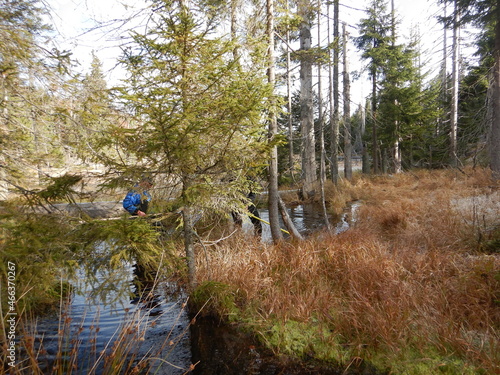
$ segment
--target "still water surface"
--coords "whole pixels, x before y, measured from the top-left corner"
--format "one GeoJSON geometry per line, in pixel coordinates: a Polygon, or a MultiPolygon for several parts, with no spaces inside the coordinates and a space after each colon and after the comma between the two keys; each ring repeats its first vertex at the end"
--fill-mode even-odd
{"type": "Polygon", "coordinates": [[[167,299],[169,284],[160,282],[150,293],[138,294],[134,281],[133,265],[117,271],[111,275],[98,275],[98,280],[103,283],[108,281],[112,284],[119,280],[115,287],[106,292],[97,293],[86,281],[82,272],[75,286],[76,290],[60,322],[47,319],[38,322],[35,335],[37,343],[43,340],[43,354],[39,360],[49,373],[57,355],[65,348],[78,348],[77,356],[66,354],[67,359],[76,360],[74,374],[99,374],[104,373],[106,353],[108,358],[116,351],[115,360],[124,359],[125,355],[116,350],[115,344],[120,342],[131,360],[127,358],[125,367],[134,366],[143,358],[155,358],[147,361],[151,372],[160,375],[175,375],[185,373],[191,363],[191,356],[188,315],[184,305],[186,298],[178,295],[175,300],[167,299]],[[64,335],[58,335],[62,330],[64,335]]]}
{"type": "MultiPolygon", "coordinates": [[[[110,290],[105,297],[86,282],[82,273],[77,286],[78,291],[73,297],[68,307],[66,318],[69,323],[67,340],[77,344],[78,349],[77,364],[78,370],[74,373],[102,373],[104,367],[101,353],[112,353],[114,343],[130,340],[135,343],[132,352],[135,356],[135,364],[142,358],[149,357],[155,358],[148,361],[152,373],[160,375],[176,375],[185,373],[191,365],[191,350],[189,324],[189,318],[184,305],[187,300],[185,296],[177,296],[174,300],[168,297],[169,283],[161,283],[156,285],[150,297],[141,299],[137,292],[134,282],[133,266],[129,265],[113,275],[99,275],[101,282],[105,277],[109,285],[116,285],[115,290],[110,290]],[[107,302],[113,300],[112,305],[107,302]]],[[[320,206],[314,204],[308,205],[303,204],[289,209],[290,217],[299,231],[305,236],[325,226],[320,206]]],[[[48,369],[59,350],[61,336],[56,333],[64,326],[59,322],[47,320],[39,322],[36,329],[38,341],[43,340],[43,345],[46,352],[45,357],[48,369]]],[[[349,228],[349,223],[355,220],[356,206],[352,206],[344,215],[336,226],[337,234],[349,228]]],[[[262,242],[271,242],[269,225],[263,224],[262,242]]],[[[268,210],[259,210],[262,220],[269,221],[268,210]]],[[[252,231],[252,226],[249,220],[244,220],[244,230],[252,231]]]]}

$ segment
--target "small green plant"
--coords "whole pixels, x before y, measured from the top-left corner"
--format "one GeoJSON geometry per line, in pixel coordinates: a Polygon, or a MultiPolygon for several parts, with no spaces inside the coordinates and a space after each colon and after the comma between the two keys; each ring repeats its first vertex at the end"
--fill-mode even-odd
{"type": "Polygon", "coordinates": [[[230,321],[235,320],[239,315],[240,311],[236,304],[236,295],[229,285],[223,283],[212,281],[207,281],[198,286],[192,293],[190,302],[195,311],[201,310],[203,315],[211,315],[228,319],[230,321]]]}
{"type": "Polygon", "coordinates": [[[274,321],[268,330],[261,332],[261,339],[269,345],[276,352],[297,357],[305,358],[314,358],[329,363],[338,368],[344,367],[348,362],[352,355],[348,346],[343,345],[341,341],[341,336],[337,334],[323,323],[317,321],[307,322],[289,321],[274,321]]]}

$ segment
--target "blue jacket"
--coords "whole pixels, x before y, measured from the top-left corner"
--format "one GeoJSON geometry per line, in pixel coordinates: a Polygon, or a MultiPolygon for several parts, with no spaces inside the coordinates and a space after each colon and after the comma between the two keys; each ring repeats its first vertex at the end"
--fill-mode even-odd
{"type": "MultiPolygon", "coordinates": [[[[145,190],[141,193],[138,189],[140,188],[137,184],[134,189],[128,192],[123,201],[123,205],[124,209],[128,211],[131,214],[136,214],[138,210],[140,210],[141,206],[147,210],[147,205],[151,200],[151,196],[147,190],[145,190]]],[[[141,211],[146,212],[142,210],[141,211]]]]}

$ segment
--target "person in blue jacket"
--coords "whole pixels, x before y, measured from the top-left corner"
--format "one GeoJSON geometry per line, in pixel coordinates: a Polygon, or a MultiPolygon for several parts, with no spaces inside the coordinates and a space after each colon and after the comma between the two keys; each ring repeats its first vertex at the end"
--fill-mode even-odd
{"type": "Polygon", "coordinates": [[[134,189],[130,190],[127,194],[123,200],[123,205],[124,209],[128,211],[131,215],[138,216],[142,217],[147,216],[148,205],[151,200],[151,196],[148,190],[153,186],[153,182],[151,178],[145,176],[139,183],[135,185],[134,189]]]}

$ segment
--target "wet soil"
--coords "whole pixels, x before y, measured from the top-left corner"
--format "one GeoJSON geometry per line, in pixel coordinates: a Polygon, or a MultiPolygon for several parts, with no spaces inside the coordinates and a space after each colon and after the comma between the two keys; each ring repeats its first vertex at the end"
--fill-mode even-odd
{"type": "Polygon", "coordinates": [[[277,357],[271,351],[260,346],[256,339],[250,335],[244,333],[235,326],[224,324],[212,317],[203,317],[197,319],[191,327],[190,335],[191,339],[192,362],[196,364],[193,374],[200,375],[245,375],[279,375],[318,374],[333,375],[340,374],[341,372],[316,365],[306,365],[294,362],[284,357],[277,357]]]}

